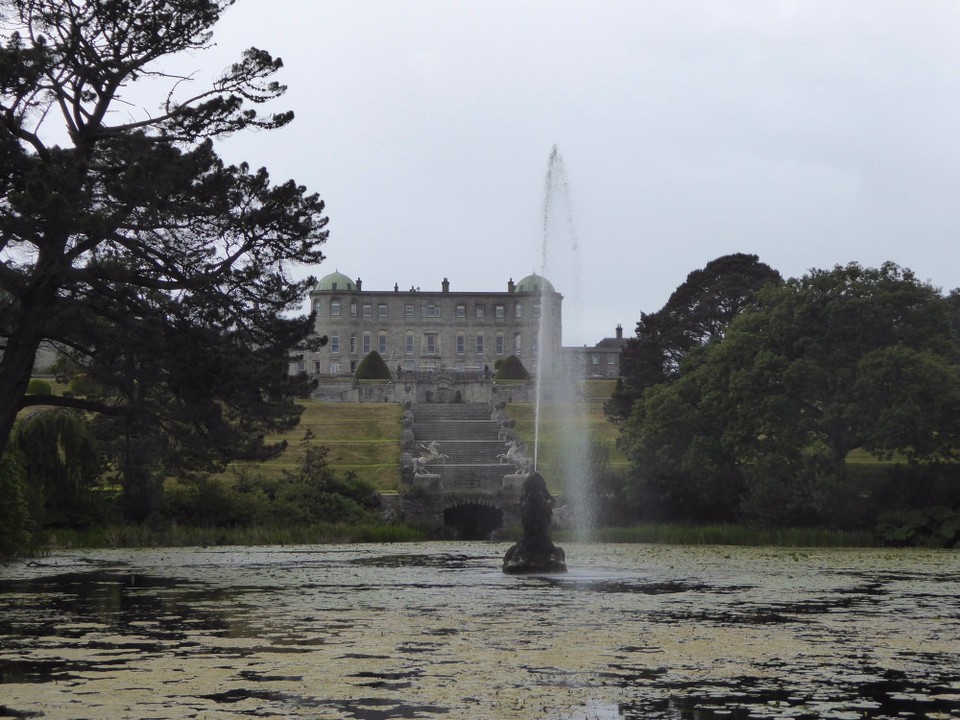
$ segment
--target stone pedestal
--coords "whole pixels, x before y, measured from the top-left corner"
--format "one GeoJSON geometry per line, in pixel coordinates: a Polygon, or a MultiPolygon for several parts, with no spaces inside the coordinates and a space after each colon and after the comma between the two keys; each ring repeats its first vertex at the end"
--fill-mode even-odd
{"type": "Polygon", "coordinates": [[[506,491],[513,492],[518,496],[520,495],[524,481],[530,476],[526,474],[508,474],[503,477],[502,484],[502,489],[506,491]]]}
{"type": "Polygon", "coordinates": [[[417,488],[425,490],[439,490],[441,487],[441,476],[436,474],[417,474],[419,475],[414,475],[412,484],[414,488],[417,488]]]}

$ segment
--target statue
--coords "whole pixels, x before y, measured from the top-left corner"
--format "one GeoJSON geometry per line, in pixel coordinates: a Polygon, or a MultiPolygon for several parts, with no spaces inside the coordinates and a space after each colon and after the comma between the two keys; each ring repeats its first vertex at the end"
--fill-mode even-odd
{"type": "Polygon", "coordinates": [[[520,514],[523,527],[523,538],[507,550],[503,560],[503,572],[509,574],[519,574],[557,572],[566,572],[565,552],[551,541],[547,532],[552,516],[553,501],[542,476],[538,472],[534,471],[529,474],[522,487],[520,497],[520,514]]]}
{"type": "Polygon", "coordinates": [[[516,440],[512,440],[506,444],[508,449],[506,453],[498,455],[498,459],[500,463],[508,462],[514,464],[517,475],[526,475],[530,473],[533,468],[533,461],[526,454],[526,444],[522,441],[516,440]]]}

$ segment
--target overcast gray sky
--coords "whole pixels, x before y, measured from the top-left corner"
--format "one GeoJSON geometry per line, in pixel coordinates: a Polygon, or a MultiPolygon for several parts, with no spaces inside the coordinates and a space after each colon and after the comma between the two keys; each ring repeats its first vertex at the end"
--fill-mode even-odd
{"type": "Polygon", "coordinates": [[[310,271],[319,276],[338,269],[376,289],[417,286],[433,290],[448,276],[453,290],[498,290],[541,267],[545,173],[551,149],[556,143],[565,161],[578,247],[576,273],[569,259],[554,260],[546,273],[565,297],[564,344],[592,344],[621,324],[631,336],[640,312],[658,310],[690,271],[727,252],[753,253],[788,277],[850,261],[874,266],[891,259],[946,291],[960,284],[960,3],[868,0],[787,2],[774,0],[625,2],[536,2],[521,0],[378,2],[298,0],[239,0],[216,29],[217,48],[183,61],[203,73],[221,69],[247,46],[263,47],[286,62],[280,79],[290,87],[281,108],[296,111],[295,123],[280,131],[236,136],[221,148],[226,159],[267,166],[277,182],[291,177],[322,195],[330,218],[326,263],[310,271]]]}

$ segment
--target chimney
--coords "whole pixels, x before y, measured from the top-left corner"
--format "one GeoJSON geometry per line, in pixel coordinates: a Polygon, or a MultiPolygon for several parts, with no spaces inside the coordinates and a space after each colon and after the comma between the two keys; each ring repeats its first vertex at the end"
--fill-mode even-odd
{"type": "Polygon", "coordinates": [[[394,290],[394,292],[398,292],[399,291],[399,287],[398,283],[395,283],[394,290]]]}
{"type": "Polygon", "coordinates": [[[356,284],[356,288],[358,292],[361,291],[362,287],[362,282],[360,278],[358,277],[355,284],[356,284]]]}
{"type": "Polygon", "coordinates": [[[623,330],[622,325],[618,323],[616,327],[616,337],[618,340],[622,340],[623,336],[623,330]]]}
{"type": "Polygon", "coordinates": [[[445,277],[442,282],[442,292],[445,293],[449,293],[449,280],[445,277]]]}
{"type": "Polygon", "coordinates": [[[511,277],[508,281],[508,293],[514,293],[515,289],[515,284],[511,277]]]}

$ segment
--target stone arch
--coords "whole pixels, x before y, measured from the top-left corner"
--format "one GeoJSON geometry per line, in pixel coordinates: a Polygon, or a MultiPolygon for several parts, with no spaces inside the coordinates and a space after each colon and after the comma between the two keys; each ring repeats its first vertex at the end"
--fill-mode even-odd
{"type": "Polygon", "coordinates": [[[493,503],[476,500],[469,500],[448,506],[443,512],[443,524],[454,530],[458,539],[467,540],[484,540],[489,538],[493,532],[503,527],[504,515],[503,511],[493,503]]]}

